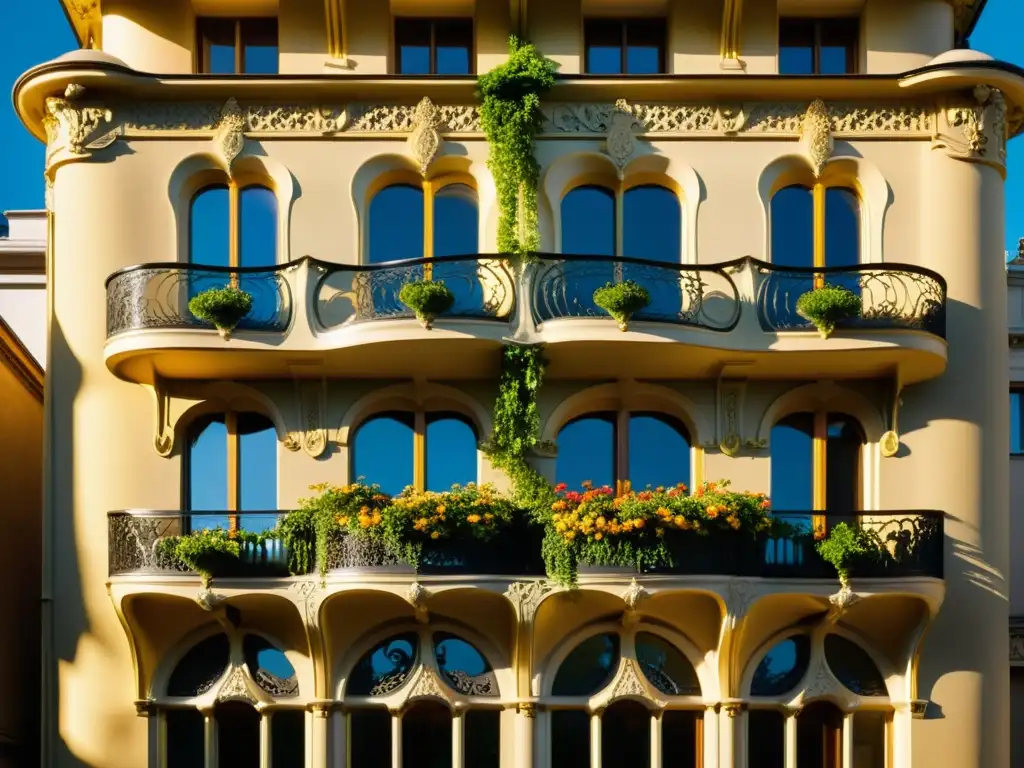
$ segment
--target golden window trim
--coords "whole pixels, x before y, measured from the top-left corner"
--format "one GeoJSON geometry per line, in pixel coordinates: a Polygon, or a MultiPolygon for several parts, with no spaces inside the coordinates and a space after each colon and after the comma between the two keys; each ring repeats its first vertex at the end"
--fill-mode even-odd
{"type": "MultiPolygon", "coordinates": [[[[256,174],[234,174],[229,176],[213,169],[197,177],[196,189],[189,198],[188,209],[188,261],[193,264],[192,241],[195,204],[204,193],[219,189],[226,189],[228,193],[228,215],[229,219],[228,246],[228,268],[237,269],[244,266],[241,262],[241,239],[242,221],[241,194],[248,189],[262,189],[274,196],[276,210],[280,208],[277,192],[272,182],[256,174]]],[[[274,243],[275,263],[279,262],[278,253],[279,237],[274,243]]],[[[232,285],[238,286],[238,275],[233,273],[230,278],[232,285]]],[[[275,229],[279,229],[279,213],[274,219],[275,229]]]]}

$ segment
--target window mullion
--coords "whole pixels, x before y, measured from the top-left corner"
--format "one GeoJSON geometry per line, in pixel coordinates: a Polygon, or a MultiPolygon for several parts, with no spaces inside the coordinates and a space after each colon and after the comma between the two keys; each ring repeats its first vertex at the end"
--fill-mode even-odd
{"type": "Polygon", "coordinates": [[[825,534],[827,527],[827,454],[827,414],[823,411],[816,411],[814,416],[813,465],[813,492],[814,510],[817,514],[813,515],[813,529],[816,534],[825,534]]]}
{"type": "Polygon", "coordinates": [[[430,65],[429,74],[436,74],[438,70],[437,65],[436,25],[436,21],[429,21],[430,33],[430,65]]]}
{"type": "Polygon", "coordinates": [[[621,27],[621,35],[620,39],[621,43],[620,54],[620,70],[622,74],[628,74],[628,22],[622,22],[621,27]]]}
{"type": "Polygon", "coordinates": [[[452,757],[451,768],[464,768],[465,759],[464,756],[464,736],[465,712],[452,712],[452,727],[451,731],[452,739],[452,757]]]}
{"type": "Polygon", "coordinates": [[[600,713],[593,713],[590,717],[590,762],[591,768],[602,768],[602,735],[601,728],[602,726],[600,713]]]}
{"type": "MultiPolygon", "coordinates": [[[[229,195],[229,265],[233,270],[241,266],[241,246],[240,242],[241,230],[241,217],[240,192],[237,182],[232,179],[229,183],[228,189],[229,195]]],[[[230,278],[232,286],[238,287],[238,274],[233,271],[230,278]]]]}
{"type": "Polygon", "coordinates": [[[259,732],[260,744],[260,768],[271,768],[272,764],[272,713],[262,712],[260,719],[260,728],[259,732]]]}
{"type": "MultiPolygon", "coordinates": [[[[814,230],[813,253],[814,268],[824,268],[827,264],[826,241],[826,186],[820,182],[816,182],[813,188],[813,226],[814,230]]],[[[825,281],[823,273],[814,273],[814,288],[823,287],[825,281]]]]}
{"type": "MultiPolygon", "coordinates": [[[[435,196],[438,185],[435,181],[426,181],[423,185],[423,199],[424,233],[423,258],[434,258],[434,245],[435,235],[434,228],[435,196]]],[[[432,265],[428,264],[424,266],[424,279],[428,280],[432,279],[432,265]]]]}
{"type": "Polygon", "coordinates": [[[235,70],[236,74],[241,74],[245,72],[244,51],[242,29],[242,23],[240,19],[235,19],[235,70]]]}
{"type": "MultiPolygon", "coordinates": [[[[239,511],[239,487],[240,473],[238,423],[237,413],[229,411],[225,415],[225,422],[227,434],[226,448],[227,452],[227,505],[228,511],[235,512],[239,511]]],[[[229,531],[238,531],[238,515],[229,515],[229,531]]]]}
{"type": "Polygon", "coordinates": [[[427,457],[426,434],[426,415],[424,411],[416,410],[414,417],[414,424],[413,477],[413,486],[418,491],[425,491],[426,479],[426,463],[427,457]]]}
{"type": "Polygon", "coordinates": [[[630,414],[629,410],[619,410],[616,415],[616,421],[614,426],[616,465],[616,491],[620,494],[628,492],[630,480],[629,473],[629,436],[630,414]]]}
{"type": "Polygon", "coordinates": [[[812,70],[815,75],[821,74],[821,22],[816,20],[813,24],[812,60],[812,70]]]}

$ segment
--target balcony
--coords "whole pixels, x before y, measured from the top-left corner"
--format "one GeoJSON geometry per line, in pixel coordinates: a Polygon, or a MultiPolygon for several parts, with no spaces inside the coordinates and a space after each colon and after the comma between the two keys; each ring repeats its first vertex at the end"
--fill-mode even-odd
{"type": "MultiPolygon", "coordinates": [[[[399,575],[417,576],[539,578],[546,576],[541,556],[542,530],[521,523],[486,543],[472,540],[448,540],[426,550],[418,569],[411,566],[378,541],[333,533],[326,542],[327,561],[322,568],[328,580],[353,574],[372,581],[374,573],[383,577],[399,575]]],[[[784,537],[771,538],[729,534],[693,535],[682,539],[672,567],[631,572],[635,576],[748,577],[792,580],[836,578],[834,569],[819,557],[814,546],[814,512],[774,512],[774,516],[789,525],[791,532],[784,537]]],[[[840,522],[866,529],[878,546],[878,554],[853,569],[854,579],[943,578],[944,536],[943,513],[932,511],[873,511],[844,516],[825,515],[825,534],[840,522]]],[[[110,578],[163,579],[168,576],[188,576],[188,571],[172,560],[161,541],[215,527],[227,528],[232,521],[224,512],[130,511],[111,512],[108,516],[110,578]]],[[[218,556],[212,567],[217,579],[283,578],[319,572],[319,563],[298,570],[283,541],[274,534],[274,525],[287,511],[240,513],[235,521],[242,530],[265,533],[259,542],[239,540],[239,554],[218,556]]],[[[583,568],[581,582],[595,570],[583,568]]]]}
{"type": "Polygon", "coordinates": [[[640,259],[536,254],[521,264],[499,255],[473,255],[366,265],[329,263],[307,258],[270,269],[233,269],[184,264],[151,264],[124,269],[108,277],[106,362],[111,371],[125,379],[150,383],[152,377],[205,379],[287,377],[296,364],[315,363],[326,376],[492,378],[497,373],[497,349],[507,341],[546,344],[550,375],[560,378],[694,378],[718,376],[725,366],[742,366],[743,377],[861,378],[899,374],[906,385],[939,376],[946,367],[945,321],[946,287],[941,276],[917,266],[888,263],[806,270],[775,265],[747,258],[715,265],[678,265],[640,259]],[[227,342],[190,312],[187,301],[200,290],[234,284],[253,295],[253,309],[227,342]],[[845,287],[861,298],[860,314],[825,340],[795,309],[799,296],[824,283],[845,287]],[[403,285],[418,280],[443,281],[455,297],[454,305],[427,330],[398,298],[403,285]],[[593,302],[594,291],[607,282],[636,281],[650,293],[650,304],[631,318],[625,331],[593,302]]]}

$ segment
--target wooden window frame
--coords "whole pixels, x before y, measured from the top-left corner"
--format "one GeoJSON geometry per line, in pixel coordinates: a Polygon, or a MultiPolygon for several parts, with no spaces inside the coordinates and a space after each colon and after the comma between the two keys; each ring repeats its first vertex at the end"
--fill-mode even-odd
{"type": "Polygon", "coordinates": [[[583,64],[584,74],[591,75],[590,52],[592,36],[591,26],[596,24],[617,25],[619,29],[620,73],[616,75],[594,75],[598,77],[605,76],[618,76],[651,77],[667,74],[667,61],[668,19],[658,16],[650,17],[631,17],[627,18],[607,17],[589,17],[584,19],[583,26],[583,64]],[[658,72],[648,73],[633,75],[628,71],[628,54],[630,43],[629,29],[635,25],[643,25],[652,28],[659,27],[661,34],[658,40],[658,72]]]}
{"type": "MultiPolygon", "coordinates": [[[[824,535],[827,530],[827,515],[828,455],[828,434],[829,416],[841,412],[816,409],[813,413],[813,504],[814,508],[813,527],[814,533],[824,535]]],[[[858,463],[858,472],[853,484],[856,490],[855,509],[860,509],[863,505],[863,456],[858,463]]],[[[852,418],[848,414],[842,414],[852,418]]]]}
{"type": "Polygon", "coordinates": [[[194,60],[196,74],[224,75],[229,73],[212,73],[208,71],[208,66],[210,57],[209,52],[208,37],[205,33],[207,25],[219,23],[225,24],[232,23],[234,28],[234,70],[232,74],[237,75],[246,74],[245,55],[246,40],[245,27],[251,25],[266,24],[268,28],[273,25],[276,41],[279,46],[279,26],[277,17],[204,17],[196,17],[196,54],[194,60]]]}
{"type": "Polygon", "coordinates": [[[476,74],[476,64],[475,39],[476,27],[474,18],[461,16],[445,17],[396,16],[393,20],[392,29],[395,74],[412,77],[423,76],[460,77],[476,74]],[[467,47],[469,68],[467,73],[458,75],[438,75],[437,68],[437,24],[448,22],[463,22],[469,27],[469,35],[467,47]],[[429,72],[424,74],[407,74],[402,72],[402,56],[401,52],[402,44],[399,33],[399,25],[407,22],[419,22],[429,25],[429,72]]]}
{"type": "Polygon", "coordinates": [[[810,47],[812,51],[812,72],[808,76],[836,77],[859,73],[859,55],[860,21],[859,17],[816,18],[810,17],[779,17],[779,56],[781,61],[781,51],[783,47],[797,47],[783,44],[789,34],[793,34],[790,40],[801,37],[793,32],[800,24],[810,27],[811,34],[809,38],[804,40],[804,47],[810,47]],[[821,51],[824,46],[823,39],[830,30],[847,38],[846,73],[821,75],[821,51]]]}

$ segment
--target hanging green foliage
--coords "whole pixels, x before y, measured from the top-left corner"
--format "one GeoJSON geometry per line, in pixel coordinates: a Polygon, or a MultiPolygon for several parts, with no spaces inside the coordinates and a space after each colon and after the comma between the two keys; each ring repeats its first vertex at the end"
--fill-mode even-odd
{"type": "Polygon", "coordinates": [[[555,82],[555,63],[541,55],[533,45],[522,42],[514,36],[509,40],[509,59],[480,77],[478,95],[481,100],[481,123],[490,145],[488,166],[495,181],[499,208],[498,247],[500,252],[522,254],[539,249],[539,236],[537,226],[537,191],[540,169],[533,153],[534,138],[544,125],[539,99],[555,82]]]}

